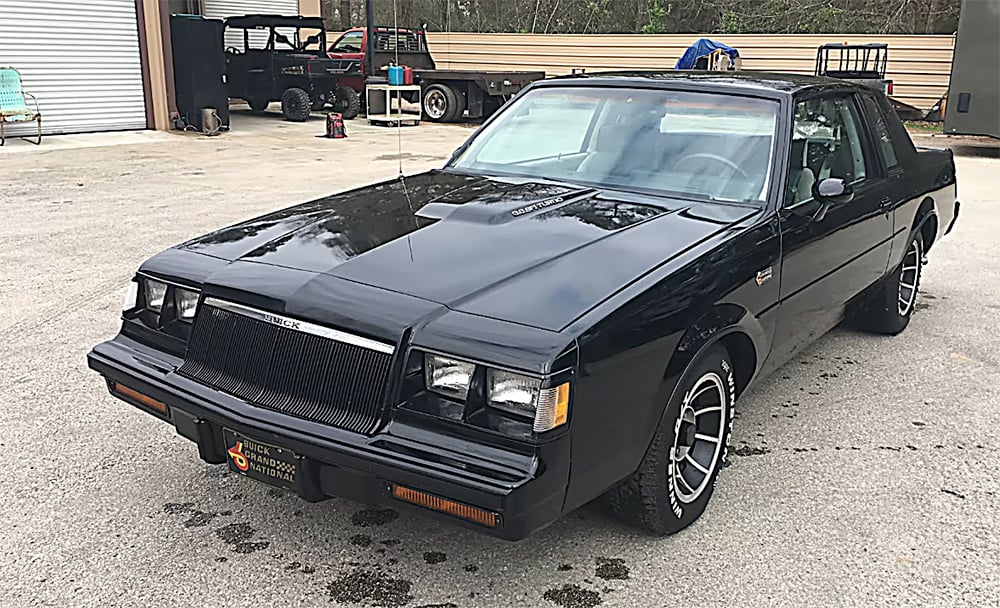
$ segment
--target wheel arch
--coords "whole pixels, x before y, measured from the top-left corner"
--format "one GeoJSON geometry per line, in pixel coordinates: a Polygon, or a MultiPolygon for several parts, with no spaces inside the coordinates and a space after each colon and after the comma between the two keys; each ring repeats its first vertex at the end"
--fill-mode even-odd
{"type": "Polygon", "coordinates": [[[760,360],[757,347],[752,334],[762,335],[763,331],[756,319],[741,306],[731,303],[716,304],[686,330],[672,354],[664,374],[664,381],[675,381],[670,397],[679,385],[682,374],[699,355],[716,344],[722,345],[727,351],[732,359],[736,384],[737,396],[742,394],[756,374],[760,360]]]}
{"type": "Polygon", "coordinates": [[[915,215],[911,231],[911,235],[919,231],[923,237],[925,253],[930,250],[935,241],[938,234],[938,220],[934,201],[929,195],[922,200],[915,215]]]}

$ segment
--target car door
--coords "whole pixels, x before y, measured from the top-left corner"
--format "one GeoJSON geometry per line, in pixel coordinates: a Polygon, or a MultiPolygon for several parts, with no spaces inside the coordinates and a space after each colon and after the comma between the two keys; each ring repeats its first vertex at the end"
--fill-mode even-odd
{"type": "Polygon", "coordinates": [[[822,95],[798,101],[795,107],[786,192],[779,216],[782,245],[780,300],[773,355],[780,363],[836,325],[843,317],[846,303],[884,275],[890,253],[892,229],[891,208],[887,182],[864,126],[856,97],[849,93],[822,95]],[[850,184],[854,192],[853,200],[831,206],[818,202],[813,195],[813,187],[828,178],[842,178],[850,184]]]}
{"type": "Polygon", "coordinates": [[[361,73],[363,69],[362,65],[364,57],[365,37],[365,32],[361,30],[353,30],[345,33],[330,46],[328,56],[332,59],[341,60],[340,68],[345,70],[349,73],[340,79],[340,85],[349,87],[360,92],[364,91],[365,78],[361,73]]]}

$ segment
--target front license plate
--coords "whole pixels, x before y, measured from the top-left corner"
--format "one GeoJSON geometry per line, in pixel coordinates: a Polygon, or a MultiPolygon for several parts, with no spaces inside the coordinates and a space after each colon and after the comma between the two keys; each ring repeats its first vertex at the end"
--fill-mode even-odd
{"type": "Polygon", "coordinates": [[[297,471],[297,458],[293,451],[249,439],[228,429],[223,429],[227,452],[227,459],[231,470],[267,484],[294,490],[297,471]]]}

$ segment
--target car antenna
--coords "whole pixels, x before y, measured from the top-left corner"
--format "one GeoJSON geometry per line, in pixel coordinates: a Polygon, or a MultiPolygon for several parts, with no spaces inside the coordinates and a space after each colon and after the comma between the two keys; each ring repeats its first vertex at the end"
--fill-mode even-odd
{"type": "MultiPolygon", "coordinates": [[[[398,106],[397,127],[397,139],[398,177],[401,183],[411,214],[416,215],[405,183],[402,152],[402,92],[397,99],[398,106]]],[[[394,50],[394,65],[399,67],[399,41],[397,0],[393,0],[393,36],[395,37],[394,50]]],[[[386,111],[391,112],[391,95],[389,95],[390,103],[386,111]]],[[[371,40],[372,50],[373,52],[375,47],[375,41],[371,40]]]]}

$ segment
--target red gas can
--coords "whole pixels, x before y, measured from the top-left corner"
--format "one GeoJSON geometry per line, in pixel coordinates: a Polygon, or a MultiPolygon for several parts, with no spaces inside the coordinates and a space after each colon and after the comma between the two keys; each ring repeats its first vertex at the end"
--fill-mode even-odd
{"type": "Polygon", "coordinates": [[[403,66],[403,85],[412,85],[414,80],[414,76],[412,67],[407,66],[403,66]]]}

